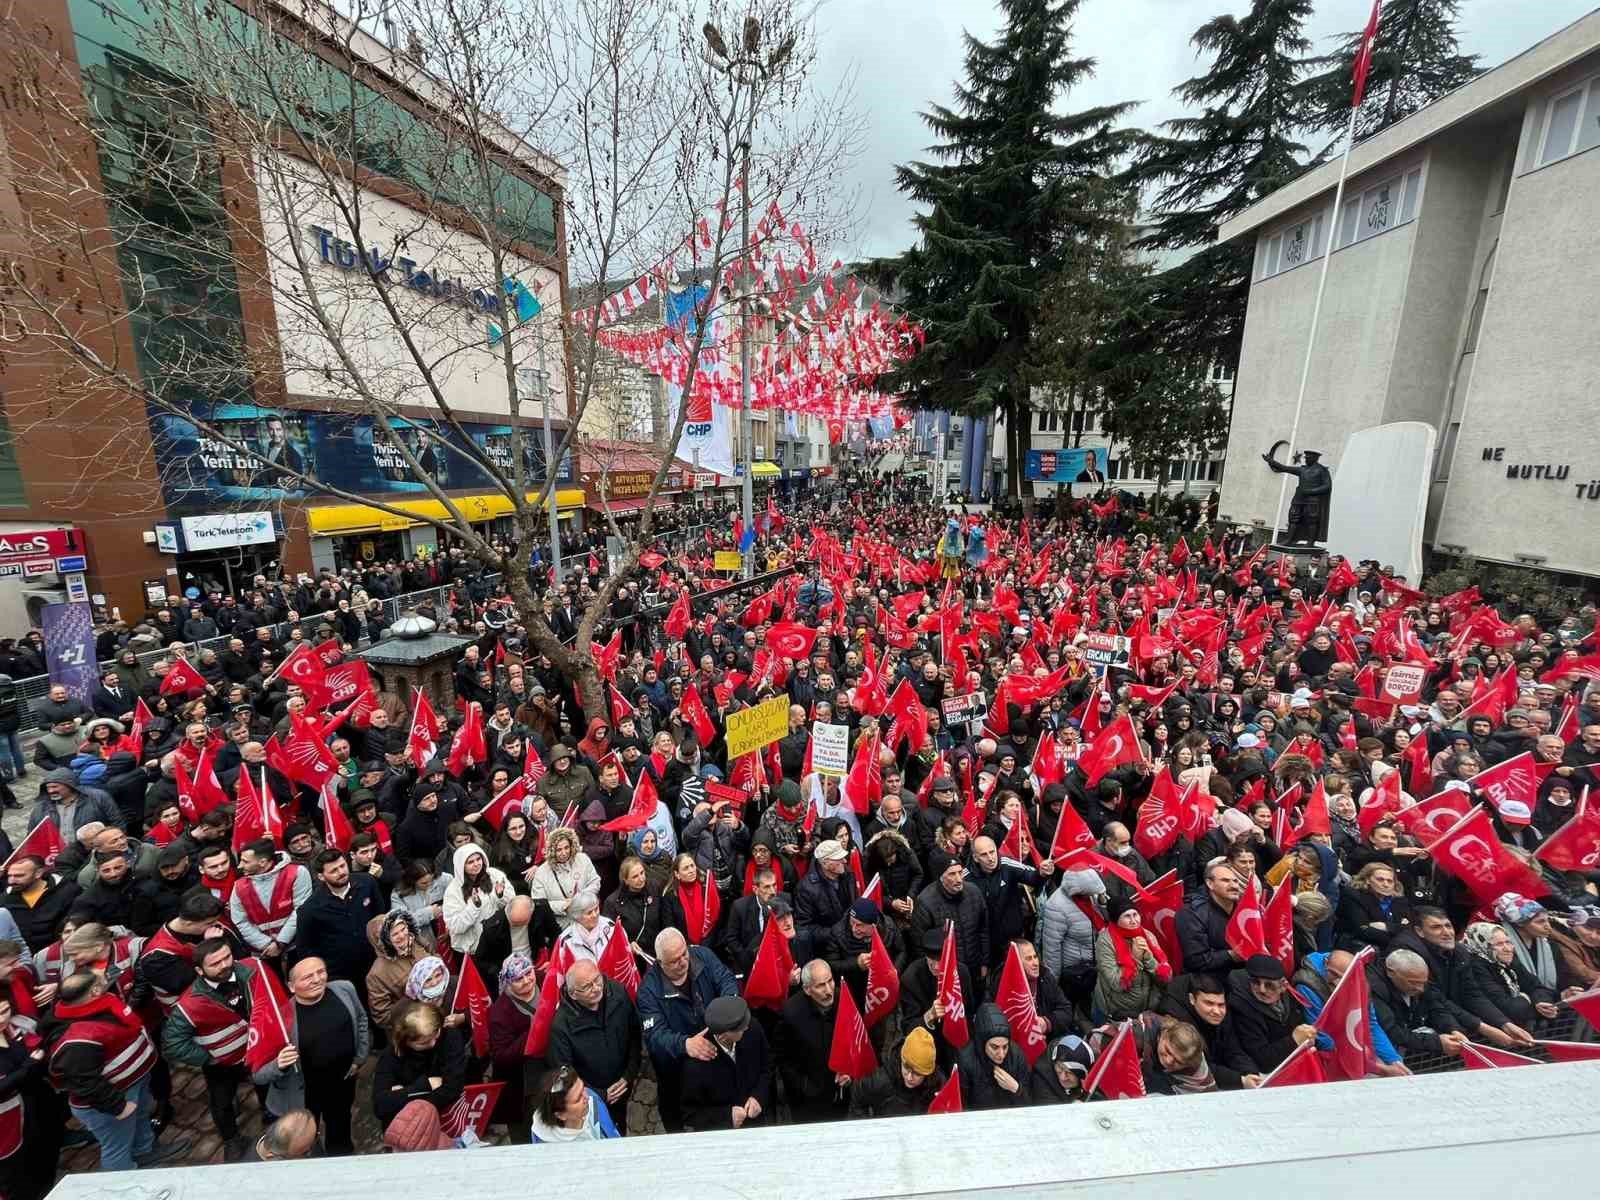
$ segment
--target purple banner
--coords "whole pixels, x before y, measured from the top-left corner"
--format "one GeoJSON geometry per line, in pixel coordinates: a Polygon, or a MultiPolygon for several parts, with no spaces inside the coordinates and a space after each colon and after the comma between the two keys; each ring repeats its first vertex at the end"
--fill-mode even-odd
{"type": "Polygon", "coordinates": [[[72,696],[86,703],[98,679],[98,666],[96,656],[91,604],[84,602],[45,605],[41,611],[48,672],[52,684],[63,684],[72,696]]]}

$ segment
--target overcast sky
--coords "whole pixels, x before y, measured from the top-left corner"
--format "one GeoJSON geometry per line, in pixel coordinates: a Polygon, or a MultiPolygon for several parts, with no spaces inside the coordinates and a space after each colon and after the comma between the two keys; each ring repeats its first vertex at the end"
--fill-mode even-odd
{"type": "MultiPolygon", "coordinates": [[[[867,149],[846,180],[859,190],[863,213],[853,254],[890,254],[904,248],[911,240],[910,205],[894,186],[892,165],[920,157],[930,138],[918,114],[929,102],[950,103],[952,82],[962,73],[962,29],[988,40],[997,30],[997,6],[990,0],[825,0],[818,16],[820,38],[817,82],[826,89],[855,67],[858,99],[868,118],[867,149]]],[[[1075,29],[1075,53],[1097,59],[1096,77],[1062,102],[1066,112],[1122,100],[1140,101],[1131,121],[1146,128],[1179,113],[1170,89],[1206,68],[1189,43],[1194,30],[1217,13],[1247,11],[1247,0],[1084,0],[1075,29]]],[[[1495,66],[1596,8],[1596,0],[1462,0],[1460,30],[1464,52],[1478,54],[1485,67],[1495,66]]],[[[1370,9],[1368,0],[1319,0],[1309,32],[1323,53],[1337,35],[1363,26],[1370,9]]]]}

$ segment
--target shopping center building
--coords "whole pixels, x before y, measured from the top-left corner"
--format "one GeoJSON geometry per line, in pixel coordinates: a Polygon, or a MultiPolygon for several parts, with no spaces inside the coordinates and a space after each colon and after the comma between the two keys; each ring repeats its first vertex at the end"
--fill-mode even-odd
{"type": "Polygon", "coordinates": [[[1272,524],[1281,484],[1254,456],[1289,434],[1324,256],[1331,236],[1333,248],[1296,448],[1320,449],[1337,482],[1346,443],[1355,431],[1393,422],[1422,422],[1436,431],[1423,543],[1447,554],[1592,576],[1600,575],[1600,421],[1600,358],[1593,317],[1600,303],[1600,12],[1592,13],[1355,147],[1340,212],[1332,211],[1340,163],[1331,161],[1263,199],[1220,230],[1223,239],[1253,239],[1255,263],[1219,513],[1238,522],[1272,524]]]}
{"type": "MultiPolygon", "coordinates": [[[[8,105],[0,114],[0,229],[22,230],[41,221],[114,232],[124,204],[137,220],[137,237],[103,239],[93,270],[122,293],[102,292],[81,341],[153,388],[191,387],[187,409],[225,441],[131,389],[97,388],[92,421],[59,393],[75,364],[48,341],[10,347],[0,386],[0,534],[0,634],[19,634],[42,602],[87,596],[132,617],[155,597],[211,582],[227,587],[258,572],[292,574],[437,547],[439,532],[421,519],[446,513],[393,444],[401,439],[478,529],[510,533],[511,498],[479,464],[486,459],[510,474],[513,426],[522,428],[525,476],[531,489],[545,480],[544,395],[556,445],[565,432],[571,386],[560,336],[546,338],[550,353],[518,370],[519,412],[514,415],[496,333],[518,319],[501,287],[513,278],[539,299],[552,330],[567,291],[562,168],[509,136],[497,139],[492,166],[509,266],[498,281],[485,245],[440,197],[436,178],[395,147],[441,128],[440,89],[408,55],[359,30],[328,38],[309,28],[293,48],[342,95],[397,131],[393,144],[357,142],[356,161],[332,164],[354,187],[365,243],[382,256],[394,291],[415,310],[408,348],[384,311],[341,209],[295,142],[243,163],[225,155],[196,163],[191,194],[154,196],[139,155],[152,153],[172,112],[174,62],[152,53],[150,0],[29,0],[5,40],[29,49],[0,56],[10,93],[34,56],[60,57],[61,73],[93,100],[93,127],[68,122],[54,106],[8,105]],[[39,184],[36,164],[77,139],[78,160],[100,176],[71,201],[39,184]],[[300,296],[303,269],[362,359],[342,364],[300,296]],[[238,445],[312,476],[334,496],[239,454],[238,445]],[[364,412],[348,401],[356,369],[383,402],[364,412]],[[211,354],[221,362],[201,386],[174,377],[211,354]],[[437,365],[426,374],[408,366],[412,350],[437,365]],[[439,421],[441,399],[456,421],[439,421]]],[[[560,510],[576,517],[586,498],[571,454],[556,473],[560,510]]],[[[307,9],[271,2],[276,21],[307,9]]]]}

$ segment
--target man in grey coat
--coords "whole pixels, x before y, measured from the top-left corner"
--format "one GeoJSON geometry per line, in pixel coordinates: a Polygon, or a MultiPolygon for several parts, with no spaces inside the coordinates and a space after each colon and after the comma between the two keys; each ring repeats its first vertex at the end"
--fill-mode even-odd
{"type": "Polygon", "coordinates": [[[99,789],[80,785],[76,774],[68,768],[58,768],[45,775],[38,800],[29,816],[28,826],[30,830],[47,818],[57,826],[64,844],[73,845],[80,827],[90,822],[99,822],[107,826],[122,827],[123,819],[120,810],[110,795],[99,789]]]}
{"type": "Polygon", "coordinates": [[[302,1107],[322,1120],[325,1147],[328,1154],[354,1154],[351,1130],[357,1071],[370,1052],[370,1032],[365,1012],[354,985],[344,980],[329,980],[325,963],[318,957],[302,957],[289,969],[288,980],[293,1021],[289,1043],[273,1061],[253,1073],[253,1082],[268,1088],[267,1111],[275,1118],[302,1107]]]}

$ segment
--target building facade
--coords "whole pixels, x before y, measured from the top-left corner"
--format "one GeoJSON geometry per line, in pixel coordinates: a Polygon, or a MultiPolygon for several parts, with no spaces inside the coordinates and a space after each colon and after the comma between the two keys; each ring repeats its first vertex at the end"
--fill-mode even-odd
{"type": "Polygon", "coordinates": [[[1600,302],[1600,224],[1595,218],[1600,179],[1600,49],[1600,12],[1590,14],[1354,148],[1341,211],[1332,211],[1338,161],[1309,172],[1222,227],[1221,237],[1254,239],[1255,263],[1231,429],[1236,466],[1223,485],[1219,513],[1228,519],[1270,527],[1278,505],[1280,478],[1250,460],[1289,433],[1323,260],[1332,241],[1332,254],[1296,447],[1322,450],[1338,484],[1340,455],[1352,432],[1390,422],[1423,422],[1436,430],[1424,543],[1441,552],[1600,576],[1600,427],[1595,420],[1600,364],[1591,316],[1600,302]]]}
{"type": "MultiPolygon", "coordinates": [[[[35,0],[14,30],[38,42],[30,52],[56,60],[62,88],[79,88],[94,104],[87,126],[51,120],[48,107],[9,106],[0,116],[0,219],[12,230],[43,220],[114,232],[128,216],[137,234],[93,248],[84,271],[122,286],[101,289],[99,309],[85,315],[83,342],[119,362],[149,390],[176,397],[222,441],[135,390],[95,385],[92,423],[57,411],[73,363],[40,342],[13,356],[0,395],[13,437],[0,439],[0,536],[72,529],[84,550],[82,571],[45,573],[38,554],[12,578],[0,545],[0,633],[20,633],[41,602],[75,591],[131,619],[186,587],[237,587],[256,574],[287,575],[436,548],[438,533],[420,518],[446,513],[392,444],[401,441],[479,530],[508,530],[512,501],[478,462],[510,472],[513,428],[519,426],[530,487],[546,477],[540,410],[524,389],[544,389],[560,439],[566,426],[570,374],[553,319],[567,291],[561,166],[504,141],[493,150],[496,195],[504,197],[506,272],[538,298],[551,329],[546,352],[519,370],[519,415],[513,415],[498,340],[514,319],[483,240],[461,210],[441,200],[423,154],[404,154],[442,126],[443,89],[416,63],[378,39],[344,25],[331,7],[270,2],[276,20],[307,21],[304,40],[274,43],[276,53],[305,55],[305,79],[321,80],[395,135],[386,145],[360,140],[353,161],[313,164],[292,138],[246,162],[203,153],[203,135],[163,139],[163,123],[195,116],[178,108],[182,67],[154,52],[152,6],[144,0],[35,0]],[[98,174],[75,212],[29,174],[48,146],[73,150],[98,174]],[[147,154],[178,143],[195,157],[188,190],[151,186],[147,154]],[[407,346],[372,288],[371,273],[383,272],[407,328],[407,346]],[[327,167],[351,184],[344,212],[316,176],[327,167]],[[344,213],[358,211],[372,261],[358,257],[344,213]],[[298,272],[303,269],[347,359],[335,352],[298,272]],[[351,403],[356,378],[375,400],[369,408],[351,403]],[[314,476],[314,485],[293,481],[272,463],[314,476]]],[[[581,510],[583,498],[571,457],[556,469],[563,509],[581,510]]],[[[19,53],[2,68],[18,72],[28,60],[19,53]]]]}

